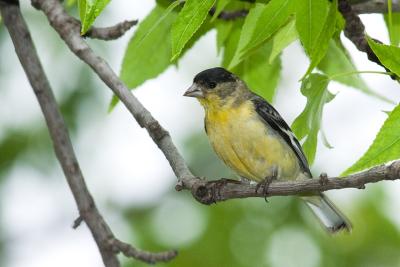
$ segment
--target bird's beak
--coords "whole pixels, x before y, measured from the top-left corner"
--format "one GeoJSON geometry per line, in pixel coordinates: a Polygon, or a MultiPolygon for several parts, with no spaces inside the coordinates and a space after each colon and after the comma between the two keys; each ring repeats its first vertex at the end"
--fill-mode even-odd
{"type": "Polygon", "coordinates": [[[196,97],[196,98],[200,97],[204,97],[203,93],[201,89],[197,84],[193,83],[186,91],[184,94],[184,96],[191,97],[196,97]]]}

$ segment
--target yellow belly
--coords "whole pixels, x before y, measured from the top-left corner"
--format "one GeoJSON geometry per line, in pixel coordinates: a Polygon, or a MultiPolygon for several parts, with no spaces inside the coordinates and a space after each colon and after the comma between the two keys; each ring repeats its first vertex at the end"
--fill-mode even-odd
{"type": "Polygon", "coordinates": [[[260,181],[271,175],[275,167],[278,172],[278,179],[293,179],[298,176],[300,169],[296,156],[289,146],[283,139],[274,132],[274,130],[261,121],[257,114],[251,107],[252,103],[246,102],[238,107],[226,109],[206,110],[206,117],[205,121],[208,135],[210,142],[218,156],[222,159],[224,163],[242,177],[256,181],[260,181]]]}

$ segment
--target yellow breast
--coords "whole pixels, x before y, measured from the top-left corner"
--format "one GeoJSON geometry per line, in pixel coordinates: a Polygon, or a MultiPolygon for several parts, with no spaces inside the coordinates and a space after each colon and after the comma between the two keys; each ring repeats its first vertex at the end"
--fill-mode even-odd
{"type": "Polygon", "coordinates": [[[223,161],[227,165],[242,177],[256,181],[260,181],[271,175],[273,168],[277,168],[278,172],[278,178],[283,179],[292,179],[296,177],[300,171],[299,165],[296,157],[294,153],[281,137],[271,128],[263,122],[254,109],[253,105],[250,101],[246,101],[238,106],[232,105],[216,108],[210,107],[206,107],[206,116],[205,120],[207,132],[210,142],[217,154],[223,161]]]}

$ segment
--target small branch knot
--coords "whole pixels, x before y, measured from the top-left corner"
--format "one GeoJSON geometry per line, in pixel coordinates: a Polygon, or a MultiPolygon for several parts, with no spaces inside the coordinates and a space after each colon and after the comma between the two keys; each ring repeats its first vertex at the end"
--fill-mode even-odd
{"type": "Polygon", "coordinates": [[[158,121],[154,121],[148,124],[148,129],[150,133],[151,133],[153,138],[158,141],[162,139],[169,134],[168,133],[168,132],[162,128],[158,121]]]}
{"type": "Polygon", "coordinates": [[[192,188],[191,192],[195,199],[201,203],[207,205],[209,205],[216,202],[215,198],[214,200],[214,195],[211,187],[209,187],[210,183],[204,182],[198,182],[200,183],[196,183],[192,188]]]}
{"type": "Polygon", "coordinates": [[[182,180],[179,180],[175,186],[175,190],[178,191],[184,190],[183,189],[184,186],[182,180]]]}
{"type": "Polygon", "coordinates": [[[75,229],[76,229],[80,226],[83,221],[83,217],[82,216],[78,216],[74,221],[72,228],[75,229]]]}
{"type": "Polygon", "coordinates": [[[395,180],[400,178],[400,161],[394,161],[388,168],[388,178],[391,180],[395,180]]]}

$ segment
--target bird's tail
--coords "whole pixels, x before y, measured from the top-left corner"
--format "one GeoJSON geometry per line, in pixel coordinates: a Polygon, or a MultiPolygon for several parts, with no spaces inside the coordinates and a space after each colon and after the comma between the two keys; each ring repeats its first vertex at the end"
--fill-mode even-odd
{"type": "Polygon", "coordinates": [[[316,216],[325,227],[330,233],[335,233],[341,230],[346,230],[350,232],[352,227],[350,222],[329,199],[322,193],[318,196],[303,197],[307,204],[316,216]]]}

